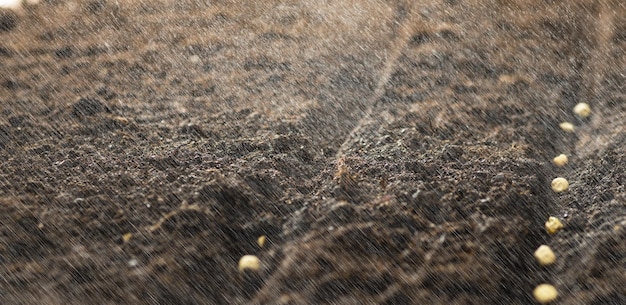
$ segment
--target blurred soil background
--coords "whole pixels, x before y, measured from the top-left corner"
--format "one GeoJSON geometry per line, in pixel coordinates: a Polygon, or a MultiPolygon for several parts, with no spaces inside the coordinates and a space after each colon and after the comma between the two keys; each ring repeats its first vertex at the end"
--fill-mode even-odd
{"type": "Polygon", "coordinates": [[[0,304],[535,304],[531,291],[540,283],[551,283],[560,293],[554,304],[626,304],[626,5],[621,1],[497,0],[361,1],[190,1],[43,0],[18,11],[0,10],[0,304]],[[541,267],[532,255],[540,244],[550,245],[558,257],[555,265],[541,267]],[[238,259],[245,254],[258,255],[263,267],[257,272],[237,272],[238,259]],[[561,219],[566,228],[551,236],[543,226],[550,215],[561,219]],[[559,175],[570,180],[569,192],[553,193],[549,182],[559,175]],[[579,101],[591,104],[592,116],[581,120],[571,110],[579,101]],[[561,152],[570,156],[568,166],[557,169],[550,160],[561,152]],[[567,120],[577,127],[572,133],[557,126],[567,120]],[[257,244],[258,236],[268,238],[263,248],[257,244]]]}

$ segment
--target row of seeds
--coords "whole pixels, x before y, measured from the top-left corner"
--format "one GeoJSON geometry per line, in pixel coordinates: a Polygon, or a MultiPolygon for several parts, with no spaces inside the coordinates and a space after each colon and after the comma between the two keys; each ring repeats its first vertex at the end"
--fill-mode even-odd
{"type": "MultiPolygon", "coordinates": [[[[558,296],[558,291],[553,285],[545,283],[537,286],[534,290],[533,295],[538,302],[543,304],[547,304],[555,300],[558,296]]],[[[543,266],[549,266],[556,262],[556,256],[550,247],[546,245],[540,245],[533,254],[539,264],[543,266]]],[[[238,269],[241,273],[247,270],[255,272],[261,268],[261,263],[258,257],[251,255],[246,255],[240,258],[238,269]]],[[[558,218],[550,216],[545,224],[545,229],[548,234],[555,234],[563,228],[562,222],[558,218]]],[[[559,193],[567,191],[569,187],[569,182],[564,177],[558,177],[552,180],[551,185],[553,191],[559,193]]],[[[588,117],[591,113],[591,109],[589,105],[585,103],[579,103],[574,108],[574,113],[583,118],[588,117]]],[[[568,162],[568,157],[564,154],[560,154],[552,160],[553,164],[558,167],[564,167],[568,162]]],[[[559,127],[565,131],[573,132],[575,127],[571,122],[562,122],[559,127]]],[[[257,240],[259,247],[263,247],[265,243],[265,236],[262,236],[257,240]]]]}
{"type": "MultiPolygon", "coordinates": [[[[553,285],[544,283],[537,286],[534,290],[533,295],[538,302],[542,304],[546,304],[555,300],[558,296],[558,291],[553,285]]],[[[540,245],[533,254],[539,264],[543,266],[547,266],[553,264],[556,260],[556,256],[550,247],[546,245],[540,245]]],[[[569,182],[564,177],[557,177],[551,181],[551,187],[554,192],[559,193],[567,191],[569,187],[569,182]]],[[[545,225],[545,229],[548,234],[555,234],[563,228],[563,225],[559,219],[555,217],[549,217],[545,225]]],[[[573,110],[575,114],[582,118],[588,117],[591,113],[591,109],[589,105],[585,103],[580,103],[575,106],[573,110]]],[[[564,154],[560,154],[552,160],[554,165],[558,167],[564,167],[568,162],[568,157],[564,154]]],[[[559,127],[565,131],[572,132],[575,128],[573,124],[569,122],[562,122],[559,127]]]]}

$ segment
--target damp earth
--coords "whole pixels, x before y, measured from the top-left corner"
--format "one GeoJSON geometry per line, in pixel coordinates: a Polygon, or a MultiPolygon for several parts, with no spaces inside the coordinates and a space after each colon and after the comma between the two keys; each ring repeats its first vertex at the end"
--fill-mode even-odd
{"type": "Polygon", "coordinates": [[[235,1],[43,0],[16,11],[0,10],[0,303],[11,304],[536,304],[532,291],[541,284],[554,285],[559,295],[551,304],[626,304],[626,7],[622,1],[475,0],[389,1],[235,1]],[[543,267],[533,255],[542,244],[550,247],[557,259],[543,267]],[[548,235],[544,225],[551,216],[564,223],[560,231],[548,235]],[[557,194],[550,186],[555,177],[567,178],[570,188],[557,194]],[[584,101],[592,109],[588,118],[575,115],[573,108],[584,101]],[[563,153],[568,163],[557,168],[552,160],[563,153]],[[575,129],[560,129],[562,122],[571,122],[575,129]]]}

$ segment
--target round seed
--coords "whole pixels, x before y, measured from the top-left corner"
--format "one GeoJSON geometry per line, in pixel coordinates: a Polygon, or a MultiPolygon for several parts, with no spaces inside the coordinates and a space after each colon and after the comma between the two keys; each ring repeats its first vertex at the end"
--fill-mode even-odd
{"type": "Polygon", "coordinates": [[[568,157],[564,154],[560,154],[553,159],[553,164],[558,167],[562,167],[566,165],[568,162],[568,157]]]}
{"type": "Polygon", "coordinates": [[[563,131],[572,132],[575,130],[575,126],[572,123],[568,122],[563,122],[559,124],[559,126],[563,131]]]}
{"type": "Polygon", "coordinates": [[[240,258],[238,266],[239,271],[242,272],[245,270],[258,271],[260,268],[260,262],[259,258],[253,255],[244,255],[244,256],[240,258]]]}
{"type": "Polygon", "coordinates": [[[132,237],[133,234],[131,233],[127,233],[123,235],[122,238],[123,242],[125,242],[125,243],[129,241],[132,237]]]}
{"type": "Polygon", "coordinates": [[[589,105],[586,103],[578,103],[573,109],[574,113],[583,118],[584,118],[588,117],[591,113],[591,109],[589,105]]]}
{"type": "Polygon", "coordinates": [[[552,190],[558,193],[563,192],[568,190],[569,185],[568,181],[564,178],[560,177],[553,179],[551,183],[552,190]]]}
{"type": "Polygon", "coordinates": [[[545,224],[545,228],[548,234],[554,234],[561,230],[564,226],[563,225],[559,219],[555,217],[549,217],[547,222],[545,224]]]}
{"type": "Polygon", "coordinates": [[[545,304],[549,303],[553,301],[558,297],[558,293],[556,289],[553,285],[547,284],[543,284],[539,285],[534,289],[533,294],[534,298],[540,303],[545,304]]]}
{"type": "Polygon", "coordinates": [[[257,242],[258,246],[262,248],[262,246],[263,248],[266,242],[266,236],[264,235],[257,237],[257,242]]]}
{"type": "Polygon", "coordinates": [[[534,256],[539,263],[540,265],[545,266],[553,264],[556,260],[556,257],[554,253],[551,249],[551,248],[546,245],[542,245],[534,252],[534,256]]]}

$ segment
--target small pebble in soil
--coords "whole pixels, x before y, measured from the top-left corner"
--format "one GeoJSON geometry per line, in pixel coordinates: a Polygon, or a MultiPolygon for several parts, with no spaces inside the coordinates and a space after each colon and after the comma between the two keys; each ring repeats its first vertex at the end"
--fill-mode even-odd
{"type": "Polygon", "coordinates": [[[556,289],[553,285],[547,284],[539,284],[533,291],[533,295],[536,300],[541,304],[545,304],[549,303],[553,301],[558,297],[558,293],[556,289]]]}
{"type": "Polygon", "coordinates": [[[560,177],[556,177],[558,178],[553,179],[551,183],[551,187],[553,190],[554,191],[558,193],[563,192],[568,190],[569,185],[568,181],[564,178],[560,177]]]}
{"type": "Polygon", "coordinates": [[[545,245],[540,245],[542,246],[538,247],[534,253],[534,256],[540,265],[545,266],[553,264],[556,260],[556,257],[554,253],[549,246],[545,245]]]}
{"type": "Polygon", "coordinates": [[[197,55],[193,55],[189,56],[188,60],[193,64],[197,64],[201,62],[201,58],[197,55]]]}
{"type": "Polygon", "coordinates": [[[133,268],[138,266],[139,264],[138,260],[136,259],[132,259],[128,261],[127,264],[129,268],[133,268]]]}
{"type": "Polygon", "coordinates": [[[258,271],[260,268],[260,262],[259,258],[253,255],[245,255],[239,259],[238,269],[241,273],[242,272],[246,270],[254,271],[258,271]]]}
{"type": "Polygon", "coordinates": [[[561,230],[563,228],[563,224],[562,223],[558,218],[554,217],[549,217],[546,223],[545,224],[545,228],[548,234],[554,234],[561,230]]]}
{"type": "Polygon", "coordinates": [[[262,246],[263,248],[266,242],[266,237],[267,236],[263,235],[257,238],[257,242],[258,246],[262,248],[262,246]]]}
{"type": "Polygon", "coordinates": [[[564,154],[560,154],[553,159],[553,164],[558,167],[562,167],[566,165],[568,162],[568,157],[564,154]]]}
{"type": "Polygon", "coordinates": [[[113,118],[113,122],[120,125],[121,126],[125,126],[129,124],[129,120],[127,118],[119,116],[113,118]]]}
{"type": "Polygon", "coordinates": [[[575,130],[575,126],[572,123],[568,122],[563,122],[559,124],[559,127],[564,131],[569,132],[573,132],[575,130]]]}
{"type": "Polygon", "coordinates": [[[579,117],[584,118],[588,117],[591,113],[591,109],[589,105],[586,103],[578,103],[573,109],[574,113],[579,116],[579,117]]]}

